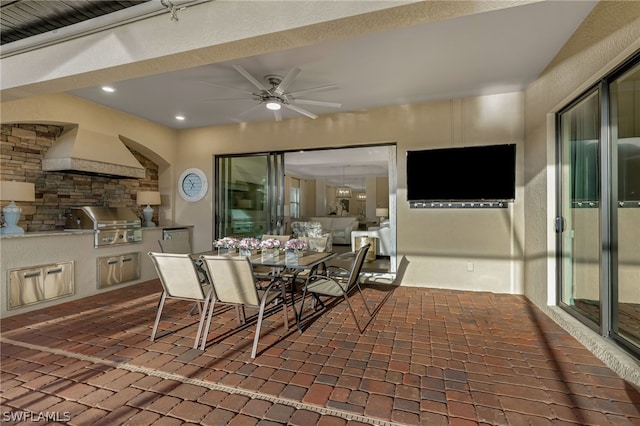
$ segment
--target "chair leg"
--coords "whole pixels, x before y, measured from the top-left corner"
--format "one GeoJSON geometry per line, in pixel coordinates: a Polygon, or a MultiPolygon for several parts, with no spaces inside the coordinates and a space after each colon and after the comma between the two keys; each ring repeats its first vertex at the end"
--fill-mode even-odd
{"type": "Polygon", "coordinates": [[[163,291],[158,307],[158,309],[151,336],[150,340],[153,341],[155,340],[155,337],[163,308],[165,300],[166,300],[166,293],[167,292],[163,291]]]}
{"type": "MultiPolygon", "coordinates": [[[[282,301],[283,310],[284,316],[284,323],[287,331],[289,328],[288,315],[286,299],[285,282],[281,280],[282,301]]],[[[295,307],[294,305],[294,309],[295,311],[295,307]]]]}
{"type": "Polygon", "coordinates": [[[358,321],[355,313],[348,299],[348,295],[345,293],[343,293],[344,298],[352,315],[360,333],[364,333],[364,329],[362,329],[358,321]]]}
{"type": "Polygon", "coordinates": [[[300,323],[302,319],[302,315],[303,311],[305,298],[307,293],[307,286],[306,283],[303,289],[303,293],[301,303],[300,310],[298,311],[295,306],[295,303],[292,303],[292,304],[294,311],[295,318],[297,325],[299,334],[300,333],[302,333],[302,329],[300,323]]]}
{"type": "Polygon", "coordinates": [[[244,308],[244,306],[242,305],[236,304],[235,307],[237,316],[238,326],[242,325],[246,323],[246,316],[244,308]]]}
{"type": "Polygon", "coordinates": [[[365,307],[370,317],[372,314],[364,296],[361,290],[361,288],[359,284],[356,284],[358,291],[359,292],[362,299],[365,307]]]}
{"type": "MultiPolygon", "coordinates": [[[[199,324],[193,347],[195,349],[197,349],[202,331],[203,325],[205,320],[207,316],[207,310],[209,303],[213,304],[212,295],[212,288],[207,294],[204,305],[201,309],[199,324]]],[[[207,329],[208,332],[208,326],[207,329]]]]}
{"type": "Polygon", "coordinates": [[[189,312],[188,314],[189,316],[193,315],[193,314],[197,307],[197,309],[199,314],[203,313],[202,312],[201,302],[196,302],[192,307],[189,312]]]}
{"type": "Polygon", "coordinates": [[[211,297],[211,302],[209,306],[209,310],[208,319],[204,332],[202,336],[201,350],[204,350],[206,346],[206,343],[210,328],[210,325],[212,320],[215,303],[215,298],[211,297]]]}
{"type": "Polygon", "coordinates": [[[251,357],[253,360],[256,356],[259,337],[265,308],[267,294],[266,292],[262,299],[260,305],[259,314],[256,326],[256,330],[253,345],[251,355],[251,357]]]}

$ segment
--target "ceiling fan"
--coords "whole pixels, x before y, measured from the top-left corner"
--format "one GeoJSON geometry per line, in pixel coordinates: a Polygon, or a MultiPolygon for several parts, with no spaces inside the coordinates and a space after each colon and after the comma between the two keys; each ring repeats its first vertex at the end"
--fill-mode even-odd
{"type": "Polygon", "coordinates": [[[268,87],[252,76],[249,72],[239,65],[233,63],[232,67],[242,75],[259,90],[252,92],[234,87],[228,86],[213,82],[205,82],[244,92],[244,93],[250,96],[239,98],[215,99],[210,99],[213,101],[234,100],[241,99],[251,99],[259,103],[240,115],[243,115],[263,106],[272,111],[276,121],[282,120],[281,108],[284,107],[313,119],[317,118],[317,115],[297,105],[311,105],[335,108],[340,108],[343,104],[334,102],[330,102],[298,98],[298,94],[322,90],[332,89],[338,87],[335,85],[328,85],[295,91],[288,92],[287,90],[300,72],[300,69],[296,67],[291,68],[284,77],[273,75],[268,75],[264,77],[270,87],[268,87]]]}

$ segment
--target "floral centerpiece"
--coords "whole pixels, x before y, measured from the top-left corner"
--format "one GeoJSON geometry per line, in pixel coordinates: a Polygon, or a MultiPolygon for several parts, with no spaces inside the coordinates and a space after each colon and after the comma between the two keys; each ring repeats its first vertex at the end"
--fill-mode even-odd
{"type": "Polygon", "coordinates": [[[286,250],[299,251],[305,250],[307,248],[307,244],[305,241],[298,239],[291,239],[285,242],[285,248],[286,250]]]}
{"type": "Polygon", "coordinates": [[[280,240],[271,238],[260,241],[260,247],[262,250],[262,256],[267,258],[272,257],[278,257],[280,248],[282,244],[280,240]]]}
{"type": "Polygon", "coordinates": [[[294,262],[294,263],[298,261],[298,258],[302,256],[302,252],[308,247],[306,242],[302,240],[296,239],[291,239],[285,242],[286,256],[286,262],[289,263],[294,262]]]}
{"type": "Polygon", "coordinates": [[[254,238],[248,237],[242,239],[238,242],[239,254],[241,256],[251,256],[252,250],[260,248],[260,240],[254,238]]]}
{"type": "Polygon", "coordinates": [[[237,238],[229,237],[225,237],[214,241],[214,245],[218,250],[218,255],[225,254],[231,254],[235,253],[235,249],[237,248],[238,242],[237,238]]]}

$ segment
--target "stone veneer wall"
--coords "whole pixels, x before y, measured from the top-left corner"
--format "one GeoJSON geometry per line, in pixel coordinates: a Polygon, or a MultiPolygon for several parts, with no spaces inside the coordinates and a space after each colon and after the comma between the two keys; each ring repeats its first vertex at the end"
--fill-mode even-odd
{"type": "MultiPolygon", "coordinates": [[[[107,177],[63,172],[42,172],[42,160],[45,154],[64,129],[60,126],[37,124],[3,124],[1,128],[0,147],[0,181],[12,180],[35,183],[35,202],[16,202],[22,209],[22,215],[19,224],[27,232],[58,230],[64,229],[66,215],[72,207],[87,206],[128,207],[141,217],[144,206],[136,205],[136,193],[140,190],[158,191],[158,166],[138,152],[130,150],[146,170],[146,175],[144,179],[107,177]]],[[[153,219],[157,223],[157,208],[153,219]]],[[[2,207],[8,204],[8,201],[2,201],[2,207]]]]}

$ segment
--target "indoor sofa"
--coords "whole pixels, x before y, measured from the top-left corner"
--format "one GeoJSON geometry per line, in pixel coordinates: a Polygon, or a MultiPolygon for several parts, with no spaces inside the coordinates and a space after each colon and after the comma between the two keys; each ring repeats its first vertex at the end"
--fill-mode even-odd
{"type": "Polygon", "coordinates": [[[315,222],[319,222],[321,224],[323,232],[330,233],[334,244],[344,244],[349,245],[351,242],[351,232],[358,229],[359,223],[358,219],[354,217],[338,216],[328,216],[324,217],[312,217],[308,220],[315,222]]]}

